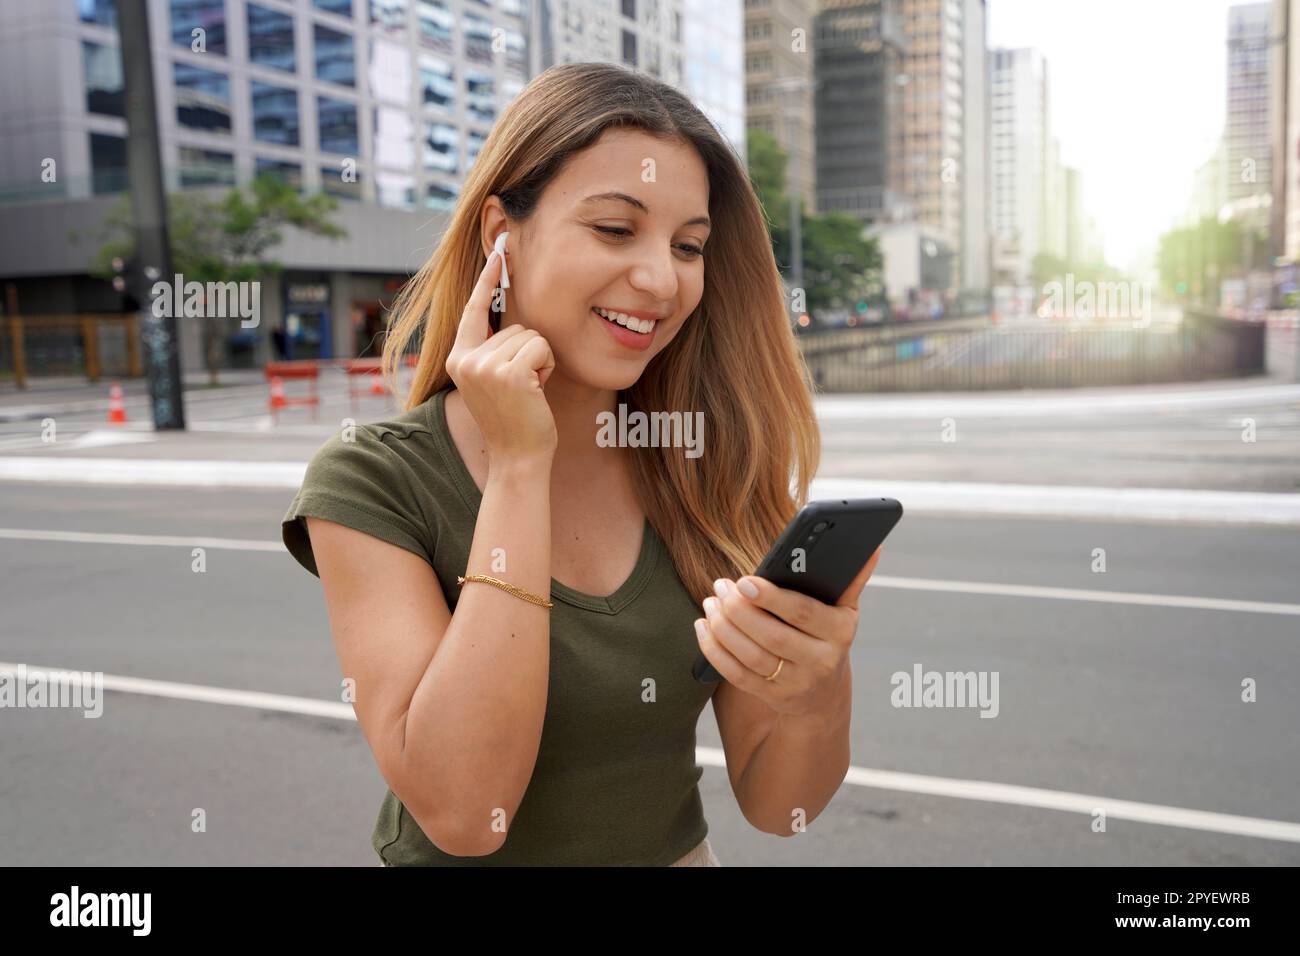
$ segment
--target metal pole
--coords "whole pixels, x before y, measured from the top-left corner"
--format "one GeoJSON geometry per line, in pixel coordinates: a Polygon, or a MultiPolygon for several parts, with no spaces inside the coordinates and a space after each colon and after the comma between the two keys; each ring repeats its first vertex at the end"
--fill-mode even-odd
{"type": "Polygon", "coordinates": [[[171,283],[173,276],[169,250],[147,6],[147,0],[117,0],[127,124],[127,164],[137,252],[127,275],[128,286],[141,306],[139,318],[155,429],[185,429],[183,398],[175,307],[170,315],[155,316],[153,286],[159,280],[171,283]]]}

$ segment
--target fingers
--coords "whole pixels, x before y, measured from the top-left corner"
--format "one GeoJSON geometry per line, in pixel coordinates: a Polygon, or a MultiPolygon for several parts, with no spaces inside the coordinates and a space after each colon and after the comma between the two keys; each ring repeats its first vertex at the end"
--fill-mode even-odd
{"type": "Polygon", "coordinates": [[[489,357],[484,360],[485,365],[509,365],[528,343],[540,337],[540,333],[520,325],[514,325],[503,329],[480,348],[480,353],[489,357]]]}
{"type": "Polygon", "coordinates": [[[487,341],[491,332],[488,313],[491,305],[492,295],[500,274],[500,256],[494,251],[489,257],[476,283],[464,310],[457,331],[454,347],[466,350],[473,349],[487,341]]]}
{"type": "Polygon", "coordinates": [[[737,688],[755,694],[761,691],[765,675],[761,677],[738,661],[715,637],[707,620],[698,618],[695,623],[697,641],[706,658],[724,679],[737,688]]]}
{"type": "Polygon", "coordinates": [[[554,355],[547,341],[541,335],[536,335],[525,342],[513,358],[512,363],[523,367],[537,374],[540,387],[544,387],[555,367],[554,355]]]}
{"type": "Polygon", "coordinates": [[[826,604],[816,599],[787,588],[782,588],[760,577],[749,575],[740,580],[752,583],[759,594],[746,600],[771,613],[799,632],[814,636],[838,633],[843,630],[841,618],[844,612],[840,607],[826,604]]]}
{"type": "MultiPolygon", "coordinates": [[[[757,620],[758,616],[767,613],[753,607],[748,608],[751,615],[742,620],[740,614],[733,614],[734,605],[724,608],[716,597],[703,602],[710,633],[736,660],[757,674],[766,675],[772,673],[778,665],[781,658],[791,659],[796,656],[791,649],[792,642],[784,639],[775,639],[768,633],[756,633],[761,626],[757,620]]],[[[772,619],[768,618],[777,626],[789,630],[786,625],[772,619]]]]}
{"type": "Polygon", "coordinates": [[[515,351],[508,351],[510,345],[513,341],[517,351],[520,335],[529,331],[522,324],[515,324],[502,329],[478,347],[475,354],[480,357],[494,356],[506,350],[506,358],[512,357],[515,351]]]}
{"type": "Polygon", "coordinates": [[[879,560],[881,551],[878,547],[871,557],[863,567],[838,601],[836,606],[848,607],[857,609],[860,596],[866,584],[874,570],[879,560]]]}
{"type": "MultiPolygon", "coordinates": [[[[776,665],[776,659],[803,660],[816,656],[822,649],[822,644],[816,637],[799,631],[743,595],[730,583],[725,596],[707,599],[704,603],[707,616],[711,607],[720,612],[717,616],[739,632],[745,642],[756,645],[759,650],[744,657],[738,651],[738,647],[727,641],[729,649],[757,671],[770,657],[771,665],[764,673],[769,673],[776,665]]],[[[731,633],[724,628],[721,635],[727,636],[731,633]]],[[[709,616],[710,623],[714,623],[714,616],[709,616]]],[[[718,630],[716,623],[714,629],[716,634],[718,630]]]]}

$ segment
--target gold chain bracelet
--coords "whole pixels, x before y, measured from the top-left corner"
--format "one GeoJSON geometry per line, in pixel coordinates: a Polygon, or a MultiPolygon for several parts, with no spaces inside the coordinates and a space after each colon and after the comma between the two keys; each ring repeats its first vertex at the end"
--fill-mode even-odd
{"type": "Polygon", "coordinates": [[[468,581],[477,581],[490,584],[526,601],[549,609],[554,606],[552,602],[523,589],[496,578],[485,575],[475,574],[467,576],[458,576],[457,581],[458,585],[462,585],[468,581]]]}

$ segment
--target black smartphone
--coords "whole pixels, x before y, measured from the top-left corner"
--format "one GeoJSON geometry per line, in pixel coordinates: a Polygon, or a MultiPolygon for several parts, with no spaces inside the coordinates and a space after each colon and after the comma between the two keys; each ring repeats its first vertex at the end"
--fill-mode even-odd
{"type": "MultiPolygon", "coordinates": [[[[887,498],[818,500],[808,503],[789,523],[754,574],[782,587],[800,592],[828,604],[835,604],[902,517],[902,505],[896,500],[887,498]]],[[[715,683],[724,679],[701,651],[691,671],[695,679],[703,683],[715,683]]]]}

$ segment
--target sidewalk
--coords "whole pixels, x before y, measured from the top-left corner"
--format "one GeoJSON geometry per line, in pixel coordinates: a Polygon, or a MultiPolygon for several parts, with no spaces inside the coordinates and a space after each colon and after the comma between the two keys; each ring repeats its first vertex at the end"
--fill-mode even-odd
{"type": "MultiPolygon", "coordinates": [[[[1259,378],[1135,387],[994,392],[817,396],[823,454],[814,495],[881,495],[890,487],[907,496],[908,506],[962,513],[1177,516],[1180,521],[1213,521],[1218,516],[1267,516],[1272,507],[1285,523],[1296,520],[1300,486],[1300,384],[1259,378]],[[1134,493],[1142,499],[1128,511],[1134,493]]],[[[343,377],[321,379],[319,421],[302,407],[281,411],[278,425],[270,420],[266,382],[233,375],[223,389],[187,389],[187,430],[154,432],[143,387],[127,402],[128,424],[107,425],[107,397],[86,399],[84,385],[47,392],[65,399],[60,405],[0,409],[0,481],[210,487],[295,487],[313,453],[350,418],[361,424],[393,418],[399,412],[393,399],[360,398],[354,412],[343,377]],[[55,419],[57,442],[43,442],[43,414],[55,419]]]]}
{"type": "MultiPolygon", "coordinates": [[[[11,379],[0,381],[0,421],[18,421],[55,414],[107,409],[112,384],[121,384],[124,401],[148,402],[149,394],[147,380],[142,378],[104,376],[96,383],[88,383],[84,376],[64,376],[34,377],[28,376],[26,389],[18,389],[11,379]]],[[[265,374],[259,369],[224,370],[220,373],[218,387],[209,387],[207,371],[187,373],[181,378],[187,402],[193,397],[229,394],[233,390],[266,387],[265,374]]]]}
{"type": "MultiPolygon", "coordinates": [[[[964,405],[971,414],[981,407],[996,407],[1008,404],[1041,408],[1046,400],[1059,410],[1074,406],[1090,410],[1144,396],[1157,403],[1183,394],[1208,397],[1195,400],[1213,404],[1215,394],[1248,388],[1300,386],[1293,376],[1263,375],[1245,378],[1166,383],[1138,386],[1111,386],[1003,391],[851,393],[819,393],[816,404],[834,415],[837,408],[870,405],[877,414],[918,407],[964,405]]],[[[147,382],[143,379],[103,377],[99,383],[88,384],[83,377],[28,378],[29,388],[20,391],[10,382],[0,382],[0,421],[14,421],[62,412],[107,409],[110,386],[115,382],[121,385],[125,402],[148,402],[147,382]]],[[[187,401],[238,395],[241,391],[268,391],[264,371],[260,369],[221,370],[218,387],[209,387],[207,372],[186,373],[183,382],[187,401]]],[[[344,381],[343,374],[324,370],[320,382],[322,396],[344,381]]]]}

